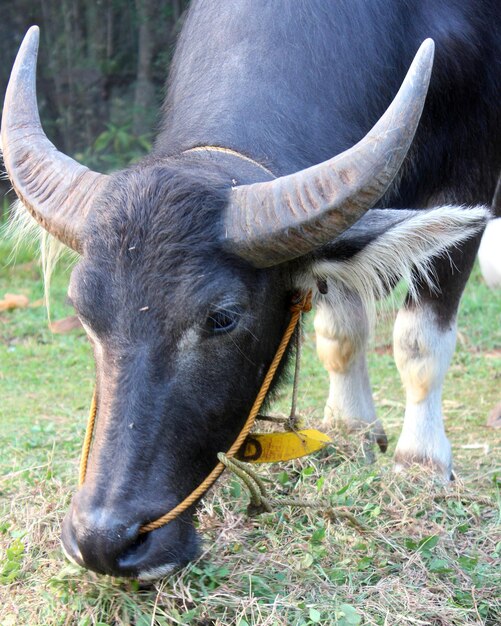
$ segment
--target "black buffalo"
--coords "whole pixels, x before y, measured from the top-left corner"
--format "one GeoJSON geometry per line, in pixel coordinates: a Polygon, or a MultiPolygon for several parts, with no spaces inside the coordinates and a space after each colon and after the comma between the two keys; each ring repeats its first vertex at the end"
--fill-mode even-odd
{"type": "Polygon", "coordinates": [[[217,451],[228,449],[245,419],[288,320],[291,294],[313,289],[319,354],[329,372],[331,387],[325,419],[344,419],[352,429],[363,429],[384,448],[386,439],[372,402],[364,354],[372,301],[403,275],[411,279],[411,290],[395,326],[395,356],[408,395],[404,426],[396,451],[397,469],[415,461],[430,466],[447,479],[451,471],[451,454],[441,417],[441,384],[454,348],[456,311],[488,213],[489,206],[501,166],[500,0],[337,0],[276,0],[194,1],[184,24],[170,76],[160,131],[151,155],[130,169],[108,176],[90,171],[54,149],[40,128],[34,87],[38,29],[31,29],[18,55],[7,93],[2,126],[4,161],[13,186],[25,207],[43,228],[82,255],[71,277],[69,295],[93,345],[97,372],[98,423],[86,480],[74,498],[63,527],[63,544],[69,557],[101,573],[153,578],[194,557],[198,548],[190,510],[166,526],[139,537],[138,529],[182,500],[215,466],[217,451]]]}

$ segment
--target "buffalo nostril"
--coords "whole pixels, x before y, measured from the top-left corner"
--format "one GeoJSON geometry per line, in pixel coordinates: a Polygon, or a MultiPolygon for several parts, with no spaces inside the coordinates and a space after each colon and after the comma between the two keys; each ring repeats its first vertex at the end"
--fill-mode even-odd
{"type": "MultiPolygon", "coordinates": [[[[98,571],[109,574],[120,574],[120,568],[118,564],[122,559],[124,554],[130,554],[137,553],[144,541],[139,533],[139,524],[126,528],[122,526],[113,528],[100,528],[84,529],[77,537],[77,543],[84,561],[87,566],[98,571]]],[[[130,556],[128,560],[133,560],[130,556]]]]}
{"type": "Polygon", "coordinates": [[[67,552],[79,562],[100,573],[119,574],[118,560],[134,546],[143,542],[139,533],[140,523],[129,524],[118,521],[116,517],[106,509],[94,508],[84,511],[74,507],[63,524],[63,541],[67,552]]]}
{"type": "Polygon", "coordinates": [[[137,536],[136,540],[132,543],[119,555],[117,560],[120,567],[125,568],[133,567],[141,558],[143,553],[148,550],[148,543],[150,542],[151,534],[149,533],[142,533],[137,536]]]}
{"type": "Polygon", "coordinates": [[[63,543],[65,551],[71,560],[99,573],[120,576],[138,577],[146,580],[165,575],[177,566],[184,564],[195,557],[198,552],[198,542],[191,518],[188,513],[162,527],[147,533],[141,533],[140,529],[148,520],[148,516],[137,514],[132,518],[138,521],[133,523],[129,513],[126,515],[109,506],[97,506],[88,498],[84,498],[86,492],[80,491],[73,500],[72,505],[63,523],[63,543]]]}

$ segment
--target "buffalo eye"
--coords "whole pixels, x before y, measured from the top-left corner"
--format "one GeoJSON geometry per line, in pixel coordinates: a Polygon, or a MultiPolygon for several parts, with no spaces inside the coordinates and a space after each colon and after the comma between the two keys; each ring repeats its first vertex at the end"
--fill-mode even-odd
{"type": "Polygon", "coordinates": [[[241,316],[241,310],[237,307],[233,306],[232,308],[219,308],[209,312],[206,324],[207,330],[212,334],[227,333],[233,330],[237,325],[241,316]]]}

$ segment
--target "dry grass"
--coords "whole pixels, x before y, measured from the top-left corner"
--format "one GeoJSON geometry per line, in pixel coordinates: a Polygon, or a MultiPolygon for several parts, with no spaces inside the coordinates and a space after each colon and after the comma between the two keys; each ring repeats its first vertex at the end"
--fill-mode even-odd
{"type": "MultiPolygon", "coordinates": [[[[501,535],[499,524],[499,502],[494,498],[493,480],[490,472],[445,486],[418,470],[405,476],[394,476],[388,463],[371,466],[359,465],[353,458],[361,452],[351,443],[344,442],[342,448],[316,459],[297,461],[262,473],[273,482],[275,494],[285,494],[304,499],[326,501],[327,507],[347,509],[357,518],[358,526],[325,512],[286,507],[248,519],[236,479],[227,475],[205,500],[198,513],[199,530],[203,534],[205,550],[197,562],[151,587],[140,588],[135,582],[110,580],[66,564],[59,550],[59,523],[68,503],[68,484],[53,480],[34,480],[29,491],[22,475],[9,477],[23,489],[14,497],[4,518],[9,524],[4,543],[11,546],[18,534],[24,548],[18,576],[2,589],[2,624],[224,624],[373,624],[498,624],[501,619],[499,596],[501,535]]],[[[49,465],[36,471],[48,472],[49,465]]]]}

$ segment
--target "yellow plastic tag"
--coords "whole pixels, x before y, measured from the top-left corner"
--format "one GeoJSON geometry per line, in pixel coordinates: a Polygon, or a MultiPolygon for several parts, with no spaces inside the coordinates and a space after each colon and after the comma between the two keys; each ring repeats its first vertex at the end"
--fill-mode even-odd
{"type": "Polygon", "coordinates": [[[275,433],[253,433],[247,437],[244,443],[236,455],[237,459],[245,462],[258,463],[273,463],[298,458],[320,450],[332,441],[330,437],[314,428],[305,430],[291,431],[275,433]]]}

